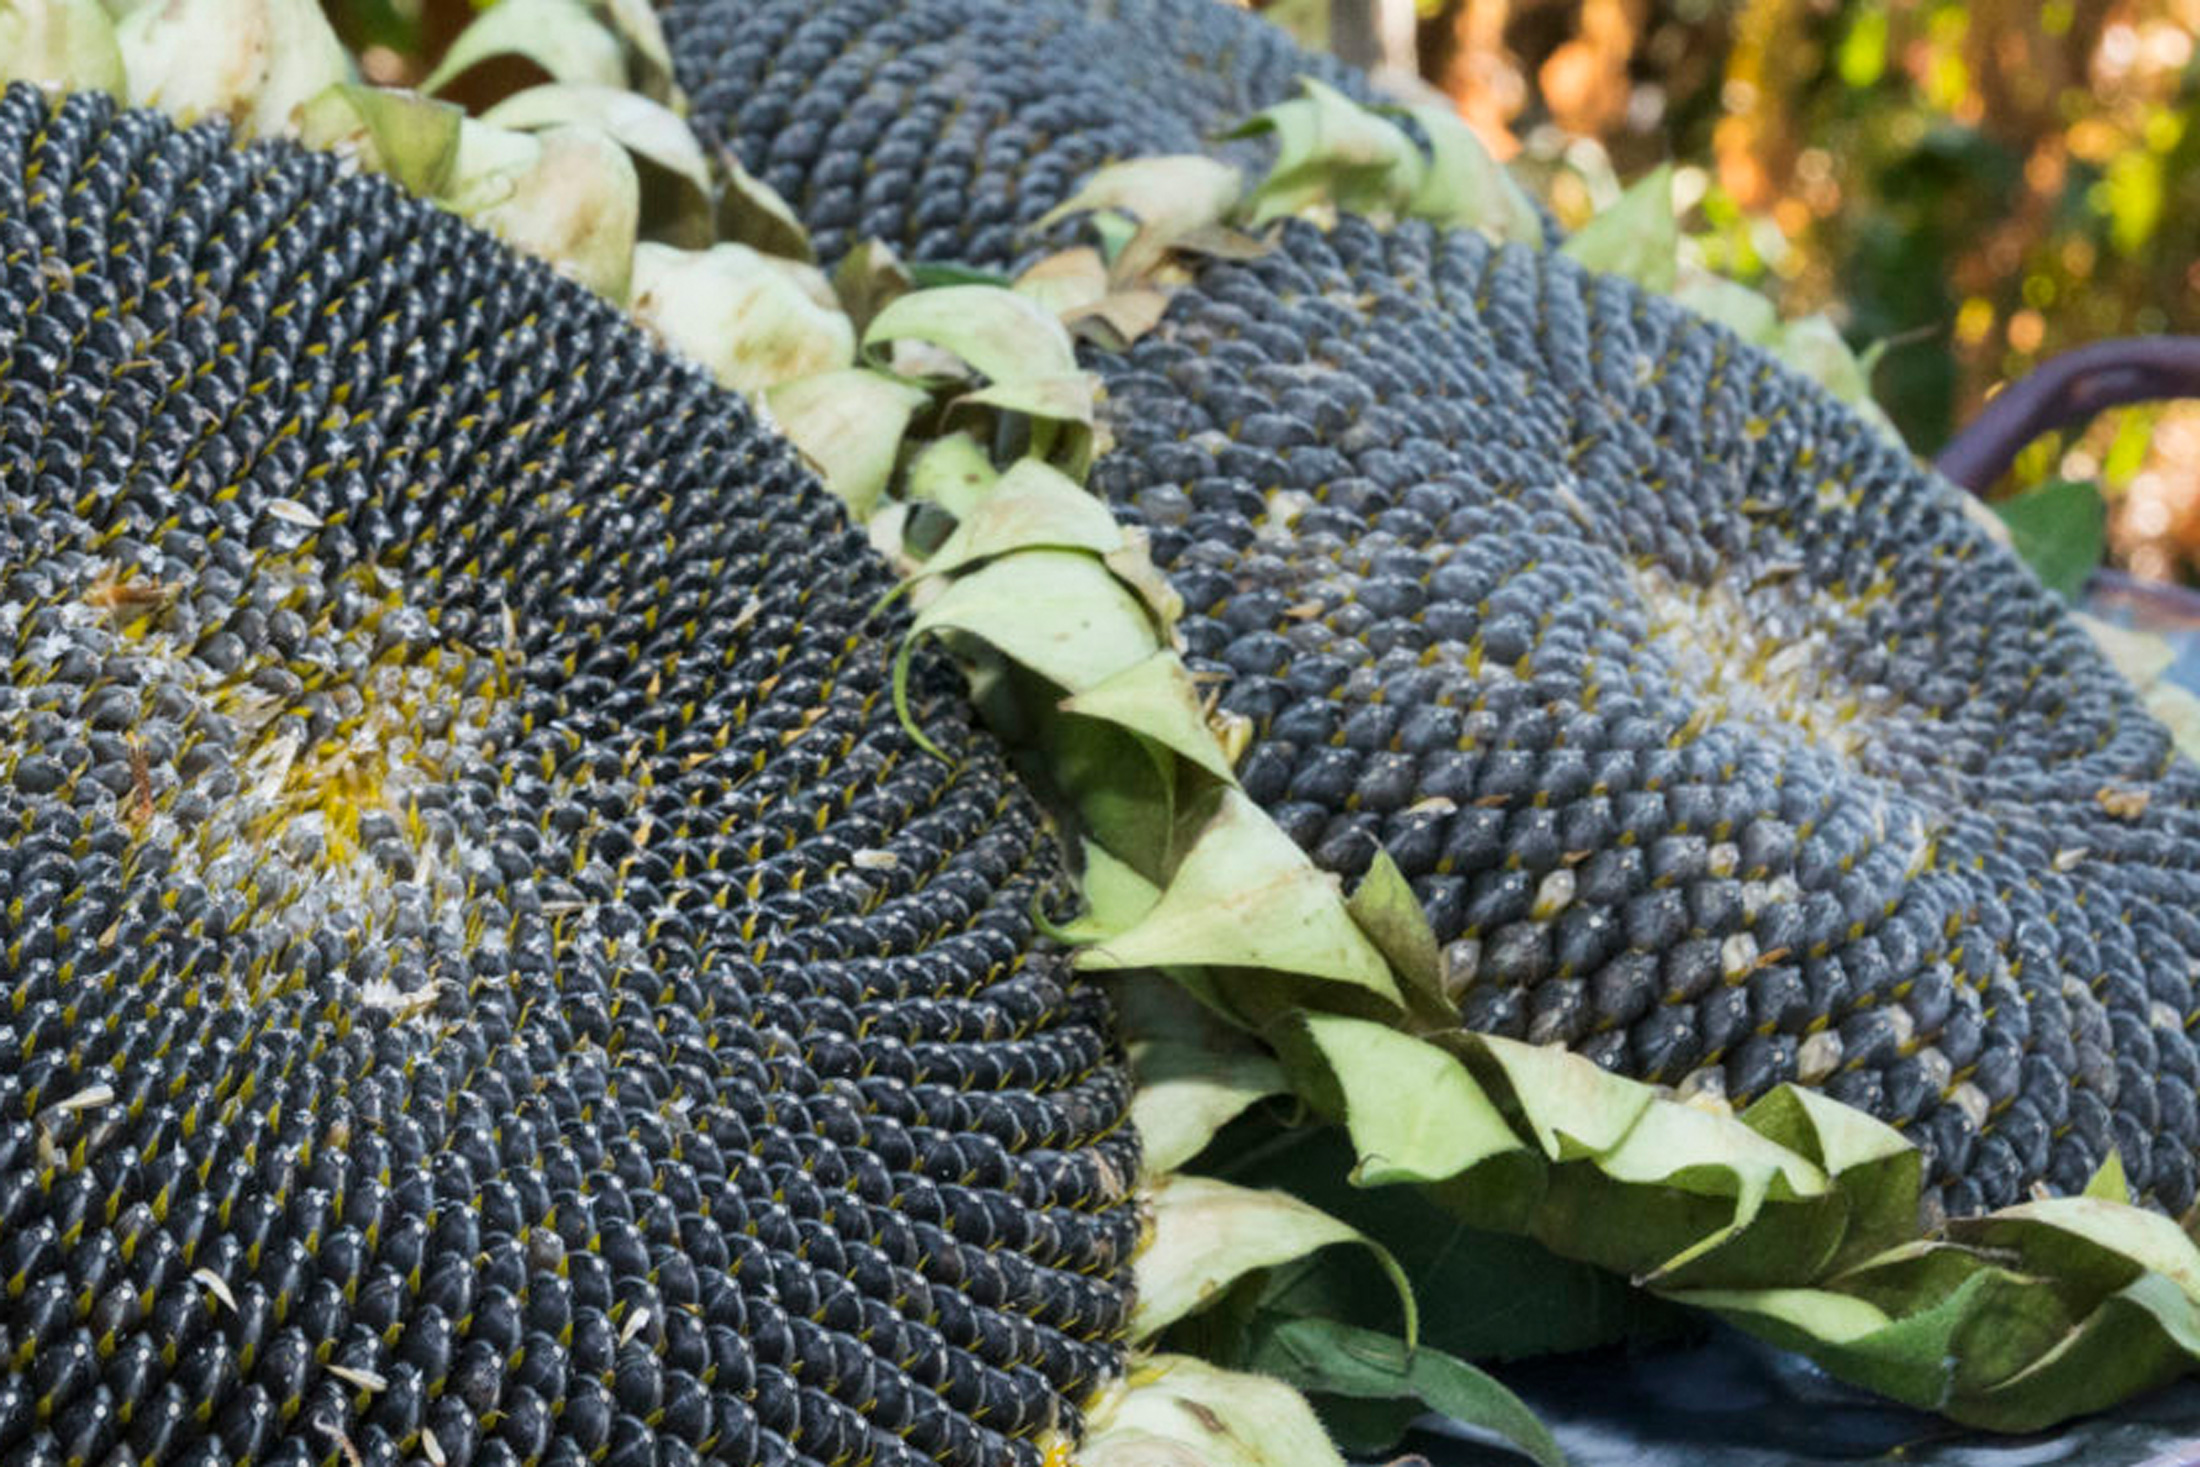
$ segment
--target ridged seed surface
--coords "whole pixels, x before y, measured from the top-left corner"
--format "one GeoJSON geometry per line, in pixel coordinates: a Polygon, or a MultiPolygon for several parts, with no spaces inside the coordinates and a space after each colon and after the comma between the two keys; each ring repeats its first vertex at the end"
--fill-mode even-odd
{"type": "Polygon", "coordinates": [[[2194,1202],[2200,1130],[2195,981],[2200,974],[2200,774],[2054,600],[1963,518],[1956,494],[1821,390],[1672,303],[1549,254],[1413,225],[1388,233],[1349,219],[1328,233],[1294,222],[1264,260],[1211,265],[1127,355],[1094,354],[1117,447],[1096,466],[1095,486],[1151,532],[1155,558],[1184,596],[1191,663],[1258,732],[1239,770],[1248,789],[1325,868],[1353,876],[1383,847],[1409,878],[1438,934],[1468,1028],[1568,1046],[1623,1074],[1746,1100],[1795,1079],[1901,1126],[1929,1152],[1929,1180],[1955,1213],[2081,1188],[2113,1146],[2142,1194],[2175,1213],[2194,1202]]]}
{"type": "Polygon", "coordinates": [[[868,615],[892,580],[820,487],[734,397],[654,350],[601,302],[437,211],[320,157],[17,87],[0,104],[0,913],[0,1456],[11,1463],[884,1464],[1040,1464],[1049,1427],[1076,1430],[1076,1400],[1118,1364],[1137,1221],[1124,1193],[1139,1164],[1100,1004],[1033,935],[1033,907],[1060,894],[1053,846],[939,665],[920,673],[919,720],[954,762],[924,755],[893,717],[886,668],[900,623],[868,615]]]}
{"type": "Polygon", "coordinates": [[[1028,256],[1027,226],[1068,197],[1100,164],[1125,158],[1219,150],[1241,163],[1266,156],[1262,142],[1218,144],[1215,138],[1260,109],[1296,94],[1298,77],[1311,74],[1359,98],[1371,96],[1365,80],[1329,58],[1308,54],[1270,24],[1219,0],[669,0],[661,14],[678,81],[692,103],[689,120],[708,148],[730,148],[745,168],[783,195],[810,233],[819,259],[829,264],[866,239],[884,240],[907,258],[999,270],[1028,256]]]}

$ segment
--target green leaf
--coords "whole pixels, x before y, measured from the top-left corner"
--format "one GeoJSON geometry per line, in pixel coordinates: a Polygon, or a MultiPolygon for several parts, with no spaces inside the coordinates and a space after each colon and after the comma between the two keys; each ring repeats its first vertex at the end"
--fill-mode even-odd
{"type": "Polygon", "coordinates": [[[1057,251],[1040,259],[1016,277],[1011,288],[1036,303],[1049,314],[1066,322],[1073,313],[1093,307],[1106,298],[1111,288],[1107,266],[1099,250],[1086,245],[1057,251]]]}
{"type": "Polygon", "coordinates": [[[1616,1180],[1646,1182],[1721,1195],[1732,1192],[1747,1210],[1768,1196],[1785,1200],[1822,1194],[1828,1183],[1825,1174],[1803,1157],[1757,1134],[1729,1113],[1662,1100],[1645,1111],[1623,1141],[1597,1158],[1599,1168],[1616,1180]]]}
{"type": "Polygon", "coordinates": [[[484,124],[462,115],[457,153],[439,199],[446,208],[464,217],[512,202],[527,174],[541,162],[541,139],[484,124]]]}
{"type": "Polygon", "coordinates": [[[1283,1073],[1271,1057],[1251,1051],[1216,1052],[1191,1043],[1152,1042],[1132,1050],[1133,1071],[1139,1082],[1131,1104],[1131,1119],[1140,1136],[1149,1175],[1172,1171],[1188,1163],[1210,1143],[1221,1128],[1255,1102],[1284,1092],[1283,1073]]]}
{"type": "Polygon", "coordinates": [[[1169,749],[1223,782],[1235,783],[1229,764],[1205,717],[1197,687],[1179,656],[1172,650],[1163,649],[1062,702],[1062,710],[1113,723],[1140,734],[1169,749]]]}
{"type": "Polygon", "coordinates": [[[828,487],[862,520],[876,512],[892,476],[905,432],[912,415],[929,401],[929,394],[900,380],[862,368],[844,368],[772,386],[764,398],[776,424],[818,468],[828,487]]]}
{"type": "Polygon", "coordinates": [[[1493,1434],[1540,1467],[1564,1467],[1565,1457],[1553,1436],[1520,1399],[1484,1371],[1441,1351],[1426,1347],[1415,1349],[1390,1336],[1328,1320],[1300,1317],[1264,1321],[1245,1364],[1312,1392],[1359,1398],[1416,1400],[1436,1412],[1493,1434]]]}
{"type": "Polygon", "coordinates": [[[1672,292],[1677,280],[1680,239],[1679,222],[1673,206],[1673,168],[1664,163],[1631,186],[1613,206],[1599,213],[1564,243],[1560,252],[1590,269],[1618,275],[1659,294],[1672,292]]]}
{"type": "Polygon", "coordinates": [[[1135,923],[1159,900],[1160,888],[1096,843],[1088,840],[1082,843],[1083,868],[1079,884],[1088,906],[1087,918],[1101,934],[1120,931],[1135,923]]]}
{"type": "Polygon", "coordinates": [[[1104,1399],[1088,1418],[1088,1434],[1076,1458],[1079,1467],[1345,1467],[1307,1402],[1293,1389],[1273,1379],[1227,1371],[1186,1355],[1155,1355],[1135,1365],[1122,1394],[1104,1399]]]}
{"type": "Polygon", "coordinates": [[[1063,326],[1034,302],[1007,289],[989,285],[956,285],[914,291],[890,302],[874,317],[863,337],[863,348],[878,365],[887,365],[885,346],[897,340],[919,340],[949,351],[994,384],[1079,376],[1072,343],[1063,326]]]}
{"type": "Polygon", "coordinates": [[[1650,1086],[1616,1076],[1571,1052],[1487,1036],[1474,1037],[1474,1050],[1489,1061],[1548,1159],[1563,1161],[1600,1156],[1618,1147],[1657,1097],[1650,1086]]]}
{"type": "Polygon", "coordinates": [[[742,167],[732,149],[721,149],[716,158],[721,185],[716,208],[717,233],[722,240],[747,245],[766,254],[807,263],[815,259],[810,237],[790,206],[773,189],[742,167]]]}
{"type": "Polygon", "coordinates": [[[997,289],[1011,289],[1012,281],[1000,271],[940,261],[911,261],[907,266],[913,283],[920,291],[948,287],[973,286],[997,289]]]}
{"type": "Polygon", "coordinates": [[[2067,600],[2075,600],[2089,575],[2101,565],[2106,545],[2105,504],[2095,484],[2058,479],[2010,499],[1991,501],[1990,506],[2010,528],[2016,552],[2043,584],[2067,600]]]}
{"type": "Polygon", "coordinates": [[[1829,1180],[1806,1159],[1764,1138],[1729,1115],[1677,1103],[1652,1104],[1620,1144],[1596,1158],[1595,1168],[1610,1180],[1712,1199],[1726,1219],[1710,1230],[1692,1219],[1688,1226],[1700,1235],[1662,1260],[1638,1251],[1645,1244],[1658,1251],[1669,1245],[1655,1228],[1622,1223],[1617,1213],[1609,1218],[1580,1217],[1580,1236],[1599,1238],[1590,1256],[1653,1279],[1676,1273],[1722,1246],[1755,1221],[1767,1201],[1823,1196],[1829,1180]]]}
{"type": "Polygon", "coordinates": [[[2071,615],[2115,669],[2137,688],[2144,689],[2154,686],[2174,664],[2177,653],[2166,637],[2158,633],[2127,628],[2078,610],[2071,615]]]}
{"type": "Polygon", "coordinates": [[[1011,465],[988,492],[967,507],[947,540],[924,562],[924,576],[950,575],[977,563],[1017,551],[1043,547],[1082,550],[1102,556],[1121,546],[1123,534],[1111,511],[1077,483],[1040,461],[1024,458],[1011,465]]]}
{"type": "Polygon", "coordinates": [[[2101,1294],[2124,1286],[2147,1270],[2172,1280],[2189,1296],[2200,1300],[2200,1251],[2175,1221],[2159,1213],[2090,1195],[2022,1203],[1983,1216],[1950,1220],[1949,1234],[1959,1241],[2013,1253],[2027,1271],[2072,1281],[2101,1294]]]}
{"type": "Polygon", "coordinates": [[[350,152],[367,168],[391,177],[410,193],[427,198],[439,197],[449,185],[457,163],[463,110],[418,94],[346,82],[331,86],[307,102],[299,118],[300,141],[311,148],[350,152]]]}
{"type": "Polygon", "coordinates": [[[1803,1350],[1850,1381],[1928,1410],[1955,1411],[1966,1373],[1990,1383],[2008,1378],[2012,1365],[2037,1356],[2067,1334],[2069,1322],[2049,1290],[1997,1268],[1981,1266],[1966,1270],[1955,1287],[1898,1318],[1851,1294],[1806,1288],[1741,1291],[1683,1291],[1672,1296],[1680,1302],[1711,1309],[1730,1321],[1782,1347],[1803,1350]]]}
{"type": "Polygon", "coordinates": [[[949,583],[917,616],[909,639],[950,629],[971,633],[1014,662],[1072,692],[1090,688],[1147,658],[1156,647],[1152,627],[1143,608],[1094,557],[1069,551],[1033,550],[998,560],[949,583]]]}
{"type": "Polygon", "coordinates": [[[1255,226],[1325,205],[1344,212],[1378,215],[1397,212],[1417,195],[1427,164],[1409,136],[1393,123],[1317,80],[1301,77],[1302,97],[1271,106],[1249,120],[1232,135],[1276,134],[1277,158],[1269,173],[1244,200],[1249,222],[1255,226]]]}
{"type": "Polygon", "coordinates": [[[1783,323],[1770,345],[1776,357],[1819,384],[1845,403],[1869,411],[1875,409],[1861,360],[1852,352],[1831,319],[1821,313],[1783,323]]]}
{"type": "Polygon", "coordinates": [[[1406,206],[1413,217],[1480,229],[1499,240],[1539,245],[1544,238],[1542,218],[1523,188],[1488,151],[1471,127],[1447,106],[1423,106],[1410,111],[1432,143],[1428,165],[1406,206]]]}
{"type": "Polygon", "coordinates": [[[1229,217],[1243,189],[1243,177],[1237,168],[1200,155],[1167,155],[1111,163],[1090,174],[1075,194],[1040,219],[1035,227],[1041,231],[1076,214],[1107,210],[1124,214],[1137,221],[1136,229],[1113,259],[1113,275],[1119,282],[1143,278],[1181,239],[1224,223],[1229,217]]]}
{"type": "Polygon", "coordinates": [[[1420,1401],[1406,1398],[1357,1397],[1308,1393],[1308,1398],[1335,1446],[1355,1460],[1381,1460],[1391,1455],[1417,1420],[1430,1413],[1420,1401]]]}
{"type": "Polygon", "coordinates": [[[956,398],[954,406],[989,406],[1032,417],[1090,426],[1096,418],[1098,379],[1079,370],[1060,374],[1027,377],[992,384],[956,398]]]}
{"type": "Polygon", "coordinates": [[[481,117],[486,122],[520,131],[534,131],[561,124],[582,124],[600,129],[638,155],[683,178],[704,195],[710,190],[709,170],[700,146],[684,121],[666,107],[621,87],[591,82],[553,82],[525,89],[499,102],[481,117]]]}
{"type": "Polygon", "coordinates": [[[2028,1431],[2104,1406],[2188,1368],[2200,1351],[2200,1319],[2191,1289],[2200,1258],[2170,1219],[2099,1199],[2072,1198],[2025,1205],[1951,1226],[1967,1244],[1906,1244],[1840,1278],[1840,1292],[1818,1289],[1683,1292],[1674,1297],[1718,1312],[1777,1343],[1807,1350],[1843,1377],[1968,1423],[2006,1431],[2028,1431]]]}
{"type": "Polygon", "coordinates": [[[939,385],[976,374],[984,384],[957,399],[952,408],[990,408],[1013,416],[996,430],[997,449],[1012,453],[1010,432],[1027,433],[1029,456],[1056,462],[1081,480],[1092,459],[1098,379],[1078,369],[1069,333],[1038,301],[995,285],[956,285],[910,291],[883,305],[864,330],[863,345],[867,362],[939,385]]]}
{"type": "Polygon", "coordinates": [[[888,244],[869,238],[848,252],[832,271],[833,286],[843,308],[860,332],[864,330],[887,303],[914,288],[910,274],[888,244]]]}
{"type": "Polygon", "coordinates": [[[1750,1129],[1817,1165],[1839,1188],[1841,1236],[1827,1269],[1838,1269],[1916,1236],[1917,1200],[1924,1157],[1903,1135],[1866,1113],[1799,1086],[1783,1085],[1753,1104],[1739,1117],[1750,1129]]]}
{"type": "Polygon", "coordinates": [[[1135,1263],[1137,1295],[1129,1331],[1134,1341],[1150,1341],[1175,1321],[1208,1306],[1234,1281],[1256,1271],[1289,1262],[1331,1245],[1352,1244],[1369,1248],[1400,1294],[1409,1337],[1414,1329],[1410,1287],[1385,1249],[1371,1243],[1351,1227],[1280,1191],[1257,1191],[1206,1178],[1175,1175],[1158,1179],[1149,1193],[1154,1220],[1152,1238],[1135,1263]]]}
{"type": "Polygon", "coordinates": [[[1781,326],[1767,343],[1777,358],[1828,390],[1896,444],[1903,443],[1901,432],[1879,406],[1870,389],[1870,364],[1851,350],[1833,321],[1822,313],[1790,321],[1781,326]]]}
{"type": "Polygon", "coordinates": [[[2194,1359],[2200,1357],[2200,1320],[2196,1320],[2193,1300],[2168,1278],[2150,1272],[2105,1300],[2055,1347],[2025,1369],[1981,1392],[1977,1402],[1965,1404],[1965,1417],[1992,1429],[2013,1432],[2038,1431],[2070,1416],[2102,1410],[2191,1372],[2194,1359]]]}
{"type": "MultiPolygon", "coordinates": [[[[1532,1238],[1462,1222],[1451,1187],[1359,1187],[1347,1180],[1358,1156],[1343,1130],[1327,1125],[1292,1130],[1241,1123],[1229,1146],[1209,1154],[1212,1168],[1241,1185],[1281,1187],[1388,1246],[1415,1284],[1424,1343],[1469,1360],[1516,1358],[1681,1335],[1700,1319],[1630,1285],[1619,1275],[1558,1254],[1532,1238]]],[[[1265,1312],[1326,1318],[1381,1329],[1389,1320],[1371,1304],[1388,1306],[1364,1258],[1334,1251],[1276,1271],[1255,1302],[1265,1312]]],[[[1479,1191],[1518,1186],[1523,1179],[1484,1169],[1468,1173],[1462,1185],[1479,1191]]],[[[1511,1199],[1479,1199],[1482,1212],[1519,1214],[1525,1209],[1511,1199]]]]}
{"type": "Polygon", "coordinates": [[[710,241],[713,184],[702,149],[685,122],[668,109],[623,87],[590,82],[555,82],[519,91],[482,114],[483,122],[525,132],[566,124],[594,127],[625,147],[643,167],[643,185],[665,196],[661,207],[651,212],[662,237],[700,246],[710,241]]]}
{"type": "Polygon", "coordinates": [[[657,13],[647,0],[599,0],[614,32],[638,60],[645,95],[669,104],[676,92],[671,56],[657,13]]]}
{"type": "Polygon", "coordinates": [[[1382,955],[1350,919],[1334,878],[1318,870],[1259,807],[1235,790],[1229,790],[1150,914],[1132,929],[1076,955],[1079,967],[1096,971],[1179,964],[1253,967],[1320,978],[1366,990],[1397,1006],[1401,998],[1382,955]]]}
{"type": "Polygon", "coordinates": [[[1780,324],[1776,307],[1763,295],[1736,282],[1701,271],[1686,272],[1672,294],[1677,303],[1711,321],[1726,326],[1745,341],[1755,344],[1767,343],[1778,333],[1780,324]]]}
{"type": "Polygon", "coordinates": [[[920,450],[909,468],[907,494],[912,502],[935,505],[958,521],[970,515],[995,486],[1001,476],[975,438],[966,433],[956,433],[931,441],[920,450]]]}
{"type": "MultiPolygon", "coordinates": [[[[1871,1337],[1888,1329],[1894,1322],[1883,1310],[1856,1296],[1830,1291],[1796,1288],[1743,1291],[1689,1291],[1673,1296],[1698,1307],[1710,1308],[1755,1328],[1776,1343],[1792,1340],[1798,1348],[1807,1348],[1811,1343],[1842,1345],[1871,1337]]],[[[1928,1364],[1923,1354],[1916,1362],[1921,1368],[1928,1364]]]]}
{"type": "Polygon", "coordinates": [[[1387,850],[1380,849],[1348,901],[1348,912],[1382,952],[1396,974],[1405,980],[1434,1018],[1456,1021],[1456,1010],[1443,992],[1440,950],[1420,902],[1387,850]]]}
{"type": "Polygon", "coordinates": [[[2118,1149],[2112,1145],[2109,1152],[2088,1182],[2082,1195],[2086,1197],[2127,1204],[2133,1200],[2132,1194],[2118,1149]]]}
{"type": "Polygon", "coordinates": [[[97,0],[0,0],[0,82],[25,81],[70,89],[103,91],[118,98],[125,98],[127,85],[121,49],[111,20],[97,0]]]}
{"type": "Polygon", "coordinates": [[[1103,557],[1110,570],[1139,596],[1152,613],[1165,635],[1173,631],[1183,612],[1182,596],[1153,563],[1150,551],[1150,537],[1145,526],[1124,526],[1124,545],[1103,557]]]}
{"type": "Polygon", "coordinates": [[[1070,312],[1063,317],[1078,336],[1112,352],[1124,351],[1158,327],[1165,316],[1171,298],[1164,290],[1150,288],[1126,288],[1106,295],[1088,306],[1070,312]]]}
{"type": "Polygon", "coordinates": [[[1044,741],[1055,784],[1069,796],[1090,836],[1145,876],[1157,878],[1170,860],[1178,818],[1178,770],[1174,754],[1119,724],[1043,708],[1044,741]]]}
{"type": "Polygon", "coordinates": [[[1525,1154],[1526,1148],[1463,1064],[1445,1051],[1382,1024],[1338,1016],[1308,1014],[1305,1023],[1312,1042],[1335,1077],[1342,1092],[1344,1117],[1359,1159],[1352,1180],[1366,1187],[1449,1180],[1493,1158],[1525,1154]]]}
{"type": "MultiPolygon", "coordinates": [[[[1137,1083],[1131,1115],[1143,1144],[1144,1163],[1149,1176],[1175,1171],[1203,1150],[1224,1126],[1259,1100],[1285,1092],[1283,1069],[1245,1034],[1213,1015],[1172,979],[1156,975],[1127,975],[1114,988],[1119,1028],[1137,1083]]],[[[1122,918],[1122,926],[1135,919],[1141,908],[1122,918]]],[[[1145,885],[1148,905],[1157,893],[1145,885]]]]}
{"type": "Polygon", "coordinates": [[[582,0],[497,0],[459,35],[422,83],[422,90],[433,94],[482,61],[507,54],[525,58],[558,82],[591,83],[622,89],[627,81],[625,60],[618,39],[582,0]]]}
{"type": "Polygon", "coordinates": [[[2146,690],[2146,704],[2149,712],[2170,731],[2177,747],[2190,759],[2200,762],[2200,697],[2177,685],[2165,682],[2146,690]]]}
{"type": "MultiPolygon", "coordinates": [[[[1558,1251],[1647,1279],[1684,1272],[1690,1283],[1706,1284],[1732,1277],[1760,1284],[1762,1268],[1808,1276],[1838,1239],[1838,1204],[1825,1203],[1829,1182],[1823,1171],[1806,1158],[1764,1137],[1728,1113],[1665,1099],[1648,1085],[1614,1076],[1572,1052],[1488,1036],[1463,1036],[1458,1041],[1476,1062],[1476,1077],[1499,1086],[1553,1162],[1546,1189],[1528,1225],[1558,1251]],[[1746,1232],[1766,1203],[1805,1200],[1811,1205],[1769,1220],[1764,1234],[1746,1232]],[[1737,1260],[1727,1258],[1738,1239],[1749,1243],[1737,1260]],[[1831,1228],[1819,1214],[1833,1210],[1831,1228]]],[[[1469,1205],[1464,1215],[1503,1224],[1505,1219],[1469,1205]]]]}
{"type": "Polygon", "coordinates": [[[1098,243],[1099,250],[1104,259],[1111,261],[1119,259],[1137,233],[1137,222],[1124,215],[1110,211],[1094,215],[1088,222],[1086,228],[1098,243]]]}
{"type": "MultiPolygon", "coordinates": [[[[630,312],[686,357],[708,367],[722,385],[750,394],[830,373],[839,386],[856,350],[854,328],[833,304],[822,276],[811,267],[769,257],[741,244],[722,244],[705,251],[689,251],[645,241],[634,249],[630,312]]],[[[877,394],[865,394],[868,406],[875,406],[877,394]]],[[[875,453],[875,443],[857,451],[875,453]]]]}
{"type": "Polygon", "coordinates": [[[525,135],[467,119],[461,123],[459,149],[444,204],[519,249],[546,260],[588,288],[621,305],[627,298],[639,221],[639,181],[627,152],[604,134],[585,127],[560,127],[525,135]]]}

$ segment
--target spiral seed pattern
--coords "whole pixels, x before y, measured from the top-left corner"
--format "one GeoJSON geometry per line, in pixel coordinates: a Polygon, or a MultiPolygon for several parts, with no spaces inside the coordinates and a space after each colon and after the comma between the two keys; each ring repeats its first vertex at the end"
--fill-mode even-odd
{"type": "Polygon", "coordinates": [[[1795,1079],[1902,1126],[1930,1155],[1930,1180],[1957,1213],[2018,1201],[2036,1184],[2074,1193],[2114,1147],[2143,1195],[2176,1213],[2194,1202],[2199,1144],[2200,774],[2050,595],[1963,518],[1956,494],[1823,391],[1671,302],[1552,254],[1416,225],[1387,232],[1350,218],[1328,232],[1293,222],[1263,260],[1209,265],[1154,332],[1122,356],[1093,351],[1117,447],[1095,467],[1094,485],[1151,535],[1156,559],[1185,598],[1191,663],[1257,731],[1240,771],[1247,788],[1323,867],[1352,876],[1387,849],[1426,907],[1467,1028],[1568,1046],[1626,1074],[1743,1101],[1795,1079]]]}
{"type": "Polygon", "coordinates": [[[678,79],[691,101],[690,122],[708,146],[733,151],[745,168],[783,196],[809,231],[819,260],[830,263],[867,239],[881,239],[909,259],[1002,270],[1031,254],[1023,232],[1107,161],[1219,149],[1247,164],[1266,156],[1260,140],[1221,145],[1216,138],[1262,108],[1296,94],[1299,76],[1312,75],[1360,99],[1373,97],[1363,77],[1331,59],[1302,51],[1280,30],[1218,0],[672,0],[661,12],[678,79]]]}
{"type": "Polygon", "coordinates": [[[1034,907],[1061,894],[1051,839],[939,664],[920,667],[916,718],[953,759],[926,756],[893,716],[887,673],[899,615],[870,615],[892,578],[783,441],[581,289],[337,160],[16,87],[0,103],[0,823],[0,1454],[12,1462],[559,1463],[1040,1463],[1120,1357],[1138,1154],[1101,1004],[1034,935],[1034,907]]]}

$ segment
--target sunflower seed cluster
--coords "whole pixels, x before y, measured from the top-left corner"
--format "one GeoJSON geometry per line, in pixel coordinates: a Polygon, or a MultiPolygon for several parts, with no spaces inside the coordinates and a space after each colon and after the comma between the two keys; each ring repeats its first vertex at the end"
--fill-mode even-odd
{"type": "Polygon", "coordinates": [[[1409,878],[1445,948],[1446,975],[1468,1028],[1571,1047],[1616,1071],[1740,1102],[1796,1080],[1900,1125],[1928,1151],[1931,1180],[1957,1213],[2080,1188],[2113,1146],[2144,1195],[2175,1212],[2195,1201],[2200,1065],[2191,1036],[2200,966],[2200,776],[2048,593],[1964,520],[1955,493],[1813,385],[1670,302],[1547,253],[1413,225],[1389,233],[1349,218],[1328,233],[1294,222],[1267,259],[1209,265],[1156,332],[1119,357],[1095,352],[1116,447],[1095,469],[1095,487],[1151,533],[1155,558],[1185,597],[1191,663],[1258,732],[1239,770],[1248,789],[1324,868],[1352,876],[1384,848],[1409,878]]]}
{"type": "MultiPolygon", "coordinates": [[[[1280,30],[1219,0],[670,0],[661,13],[678,81],[691,101],[690,121],[707,146],[729,150],[792,206],[827,265],[867,239],[881,239],[909,259],[999,270],[1030,253],[1022,233],[1104,163],[1132,157],[1200,152],[1252,113],[1295,94],[1299,76],[1312,75],[1359,99],[1372,96],[1365,79],[1331,59],[1303,52],[1280,30]]],[[[1224,145],[1224,155],[1247,162],[1265,155],[1264,142],[1224,145]]]]}
{"type": "Polygon", "coordinates": [[[892,580],[823,491],[738,400],[659,352],[586,292],[335,160],[17,87],[0,102],[0,843],[0,1454],[12,1462],[1036,1464],[1119,1354],[1137,1220],[1124,1195],[1139,1163],[1100,1005],[1032,931],[1060,876],[1039,817],[962,709],[945,667],[919,672],[918,719],[953,761],[924,755],[893,717],[886,670],[898,625],[869,614],[892,580]]]}

